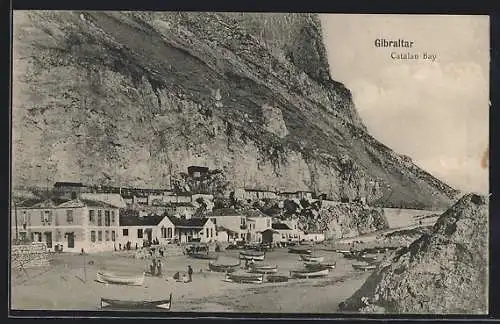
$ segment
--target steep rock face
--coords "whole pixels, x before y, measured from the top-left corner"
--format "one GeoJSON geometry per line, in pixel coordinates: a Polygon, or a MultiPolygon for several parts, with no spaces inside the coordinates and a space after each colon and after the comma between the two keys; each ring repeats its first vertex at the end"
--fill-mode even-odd
{"type": "Polygon", "coordinates": [[[169,186],[171,178],[191,165],[202,165],[222,170],[232,187],[249,186],[290,190],[312,190],[325,193],[332,199],[365,195],[368,201],[390,206],[423,207],[446,207],[457,192],[404,159],[368,135],[355,110],[348,89],[330,78],[319,22],[314,14],[254,14],[101,12],[16,12],[14,16],[13,159],[14,185],[41,184],[62,180],[133,186],[169,186]],[[282,121],[272,122],[262,108],[267,105],[281,112],[282,121]],[[350,160],[349,169],[343,163],[350,160]]]}
{"type": "Polygon", "coordinates": [[[361,288],[349,299],[341,305],[343,310],[352,311],[402,313],[456,313],[483,314],[488,312],[488,205],[487,198],[472,193],[464,196],[438,219],[430,234],[424,234],[408,247],[396,251],[382,263],[361,288]]]}

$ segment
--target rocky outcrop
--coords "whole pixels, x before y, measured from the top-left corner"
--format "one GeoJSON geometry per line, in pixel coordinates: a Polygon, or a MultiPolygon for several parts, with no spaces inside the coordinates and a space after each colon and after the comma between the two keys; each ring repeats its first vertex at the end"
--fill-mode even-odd
{"type": "Polygon", "coordinates": [[[14,13],[13,78],[13,185],[46,185],[48,181],[79,181],[95,184],[144,187],[169,187],[171,179],[191,165],[201,165],[223,171],[231,188],[251,185],[264,188],[273,187],[283,190],[311,190],[327,194],[332,199],[365,195],[368,201],[393,206],[437,208],[448,207],[456,191],[402,158],[369,135],[356,112],[348,89],[330,78],[319,22],[314,14],[253,14],[117,12],[53,12],[33,11],[14,13]],[[275,118],[261,108],[270,105],[275,118]],[[350,171],[344,166],[345,157],[349,161],[350,171]]]}
{"type": "Polygon", "coordinates": [[[385,259],[375,272],[368,278],[366,282],[354,295],[341,305],[341,309],[349,311],[397,313],[430,313],[434,314],[447,313],[486,314],[488,310],[488,206],[487,197],[471,194],[464,196],[438,219],[430,234],[423,235],[406,248],[401,248],[385,259]]]}
{"type": "Polygon", "coordinates": [[[343,203],[333,206],[323,206],[319,209],[318,218],[314,219],[303,217],[300,218],[302,224],[307,224],[304,229],[316,232],[325,232],[326,237],[336,239],[347,238],[369,233],[388,228],[388,223],[385,217],[382,209],[369,207],[365,205],[357,203],[343,203]]]}

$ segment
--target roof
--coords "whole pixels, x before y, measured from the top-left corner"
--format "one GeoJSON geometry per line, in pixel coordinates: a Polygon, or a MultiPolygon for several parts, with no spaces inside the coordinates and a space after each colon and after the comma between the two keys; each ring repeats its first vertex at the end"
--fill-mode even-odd
{"type": "Polygon", "coordinates": [[[156,216],[158,215],[153,216],[139,217],[135,215],[129,215],[131,214],[127,215],[120,215],[119,220],[119,225],[122,226],[155,226],[159,224],[164,218],[166,216],[156,216]]]}
{"type": "Polygon", "coordinates": [[[89,200],[98,201],[114,206],[118,208],[125,208],[126,204],[123,198],[120,194],[104,193],[83,193],[79,195],[81,199],[89,200]]]}
{"type": "Polygon", "coordinates": [[[175,227],[196,228],[202,228],[206,223],[209,219],[207,218],[195,218],[185,219],[172,216],[167,216],[172,223],[173,223],[175,227]]]}
{"type": "Polygon", "coordinates": [[[40,201],[36,202],[30,206],[24,206],[27,208],[55,208],[59,205],[71,200],[67,199],[51,198],[50,199],[42,200],[38,200],[40,201]]]}
{"type": "Polygon", "coordinates": [[[242,214],[238,211],[232,208],[222,208],[220,209],[215,209],[210,213],[208,214],[211,216],[242,216],[242,214]]]}
{"type": "Polygon", "coordinates": [[[232,230],[226,227],[222,226],[216,226],[216,230],[219,231],[224,231],[228,233],[238,234],[238,232],[234,230],[232,230]]]}
{"type": "Polygon", "coordinates": [[[188,172],[195,172],[197,171],[206,172],[210,169],[208,167],[196,166],[190,166],[186,169],[188,169],[188,172]]]}
{"type": "Polygon", "coordinates": [[[281,223],[276,223],[272,224],[272,229],[281,230],[291,230],[291,229],[287,224],[281,223]]]}
{"type": "Polygon", "coordinates": [[[193,207],[194,209],[195,205],[193,203],[187,202],[169,202],[171,203],[167,203],[166,206],[171,207],[193,207]]]}
{"type": "Polygon", "coordinates": [[[249,188],[244,188],[245,191],[260,192],[268,192],[275,193],[275,191],[273,191],[265,189],[249,188]]]}
{"type": "Polygon", "coordinates": [[[260,210],[256,209],[251,209],[253,210],[248,210],[243,213],[248,217],[252,218],[263,217],[270,217],[261,212],[260,210]]]}
{"type": "Polygon", "coordinates": [[[259,232],[262,233],[270,231],[273,233],[278,233],[280,232],[274,229],[268,228],[262,231],[259,232]]]}
{"type": "Polygon", "coordinates": [[[54,187],[62,187],[66,186],[73,187],[84,187],[86,186],[79,182],[56,182],[54,185],[54,187]]]}

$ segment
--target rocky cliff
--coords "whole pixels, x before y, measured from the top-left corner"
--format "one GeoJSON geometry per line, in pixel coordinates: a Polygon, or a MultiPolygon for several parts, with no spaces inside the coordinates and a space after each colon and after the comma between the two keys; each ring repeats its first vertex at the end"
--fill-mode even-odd
{"type": "Polygon", "coordinates": [[[486,197],[468,193],[440,217],[429,233],[425,233],[406,248],[399,249],[387,258],[382,263],[359,290],[340,307],[346,311],[379,312],[385,313],[424,313],[485,314],[488,310],[488,201],[486,197]]]}
{"type": "Polygon", "coordinates": [[[409,160],[397,154],[368,134],[355,110],[349,90],[330,76],[318,18],[311,14],[262,14],[95,12],[14,12],[13,137],[13,185],[44,184],[48,181],[76,181],[127,186],[156,187],[169,186],[172,176],[186,170],[188,165],[201,165],[222,171],[232,187],[245,186],[286,190],[311,190],[325,193],[332,199],[367,197],[368,201],[387,206],[423,207],[427,208],[448,206],[457,192],[417,167],[409,160]]]}

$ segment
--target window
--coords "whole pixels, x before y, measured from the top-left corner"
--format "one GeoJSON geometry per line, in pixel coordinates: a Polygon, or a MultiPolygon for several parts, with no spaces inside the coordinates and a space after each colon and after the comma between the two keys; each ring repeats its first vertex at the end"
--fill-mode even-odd
{"type": "Polygon", "coordinates": [[[113,242],[116,241],[116,237],[114,229],[112,232],[111,230],[111,239],[113,242]]]}
{"type": "Polygon", "coordinates": [[[66,219],[68,224],[72,224],[73,222],[73,210],[66,210],[66,219]]]}
{"type": "Polygon", "coordinates": [[[137,237],[139,238],[143,238],[143,229],[138,229],[137,232],[137,237]]]}
{"type": "Polygon", "coordinates": [[[40,211],[40,221],[43,223],[45,219],[44,211],[40,211]]]}
{"type": "Polygon", "coordinates": [[[96,240],[96,233],[95,231],[91,231],[91,242],[95,242],[96,240]]]}
{"type": "Polygon", "coordinates": [[[216,220],[217,222],[216,218],[213,218],[211,219],[214,224],[216,225],[217,224],[216,220]]]}
{"type": "Polygon", "coordinates": [[[110,226],[110,212],[109,210],[105,210],[105,226],[110,226]]]}
{"type": "Polygon", "coordinates": [[[166,230],[163,226],[161,229],[161,236],[162,238],[166,238],[166,230]]]}
{"type": "Polygon", "coordinates": [[[124,236],[128,236],[128,229],[123,229],[122,232],[123,237],[124,236]]]}
{"type": "Polygon", "coordinates": [[[105,241],[109,241],[110,239],[110,234],[108,230],[106,230],[105,233],[105,241]]]}
{"type": "Polygon", "coordinates": [[[245,218],[242,217],[241,220],[241,225],[245,225],[245,218]]]}
{"type": "Polygon", "coordinates": [[[207,233],[207,237],[210,237],[208,235],[209,235],[208,231],[208,227],[206,230],[207,233]]]}
{"type": "Polygon", "coordinates": [[[271,222],[268,218],[266,221],[266,226],[269,227],[271,226],[271,222]]]}
{"type": "Polygon", "coordinates": [[[90,223],[94,223],[95,221],[95,210],[89,210],[89,221],[90,223]]]}
{"type": "Polygon", "coordinates": [[[167,238],[172,238],[172,228],[168,227],[170,228],[167,228],[167,238]]]}
{"type": "Polygon", "coordinates": [[[102,231],[98,231],[98,240],[99,242],[102,241],[102,231]]]}
{"type": "Polygon", "coordinates": [[[111,212],[111,224],[114,225],[115,225],[115,212],[113,209],[111,212]]]}
{"type": "Polygon", "coordinates": [[[102,226],[102,210],[98,210],[98,214],[97,223],[98,226],[102,226]]]}
{"type": "Polygon", "coordinates": [[[210,237],[213,237],[213,230],[211,227],[210,232],[210,237]]]}
{"type": "Polygon", "coordinates": [[[50,223],[52,220],[52,213],[49,211],[45,211],[45,221],[50,223]]]}

